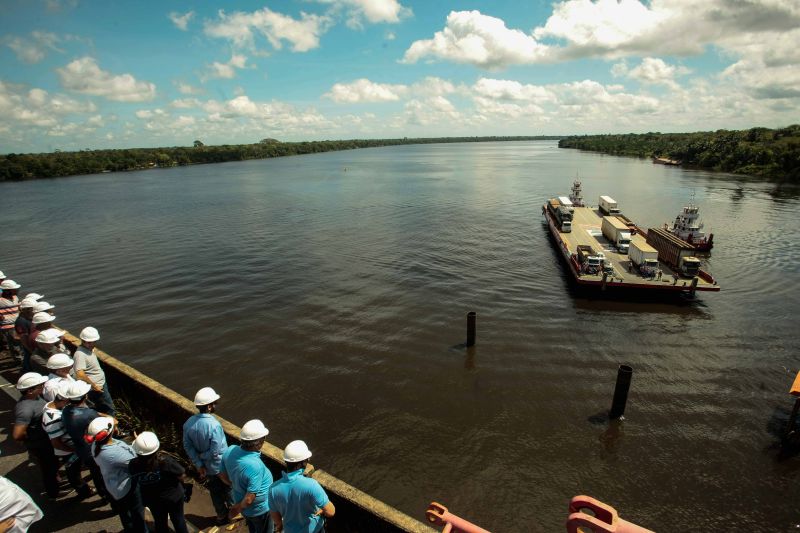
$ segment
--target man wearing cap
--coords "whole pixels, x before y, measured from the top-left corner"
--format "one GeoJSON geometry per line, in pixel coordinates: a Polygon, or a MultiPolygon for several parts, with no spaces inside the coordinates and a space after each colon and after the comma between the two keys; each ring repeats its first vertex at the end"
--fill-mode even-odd
{"type": "Polygon", "coordinates": [[[17,292],[21,285],[10,279],[6,279],[0,283],[0,313],[0,335],[10,349],[17,344],[14,336],[14,325],[19,313],[19,300],[17,292]]]}
{"type": "MultiPolygon", "coordinates": [[[[30,354],[36,346],[30,341],[30,334],[33,328],[32,319],[33,315],[33,311],[36,301],[27,297],[19,303],[19,314],[15,322],[14,328],[16,335],[19,340],[22,356],[23,365],[29,360],[30,354]]],[[[23,372],[29,371],[23,367],[23,372]]]]}
{"type": "Polygon", "coordinates": [[[54,500],[59,494],[57,475],[59,464],[55,456],[50,440],[42,426],[42,419],[44,408],[47,402],[40,396],[47,377],[34,372],[22,374],[15,387],[20,391],[21,396],[15,406],[15,422],[13,427],[12,436],[14,440],[24,443],[30,455],[34,457],[40,468],[47,495],[54,500]]]}
{"type": "Polygon", "coordinates": [[[95,352],[95,344],[100,338],[98,331],[93,327],[85,327],[80,333],[81,344],[74,353],[74,375],[76,379],[86,382],[90,385],[89,399],[95,406],[98,411],[114,416],[115,412],[115,406],[107,387],[106,378],[95,352]]]}
{"type": "MultiPolygon", "coordinates": [[[[93,494],[91,487],[83,481],[81,474],[82,463],[75,451],[73,442],[64,428],[62,421],[62,411],[69,401],[67,397],[71,382],[62,379],[54,391],[54,399],[45,405],[42,420],[42,426],[49,438],[57,460],[64,465],[68,480],[73,489],[77,492],[79,498],[85,498],[93,494]]],[[[54,380],[49,380],[45,385],[50,384],[54,380]]]]}
{"type": "Polygon", "coordinates": [[[83,438],[91,421],[103,414],[87,406],[87,398],[91,387],[83,381],[76,380],[70,384],[65,393],[69,403],[62,409],[62,422],[65,430],[72,442],[76,452],[81,461],[82,465],[87,466],[90,470],[96,490],[104,497],[108,496],[100,470],[91,456],[91,449],[83,438]]]}
{"type": "Polygon", "coordinates": [[[48,374],[47,362],[51,356],[57,353],[65,353],[66,351],[61,340],[63,333],[59,330],[55,328],[50,328],[43,331],[40,331],[36,337],[36,347],[30,357],[29,364],[33,371],[44,374],[48,374]]]}
{"type": "Polygon", "coordinates": [[[334,517],[335,509],[324,490],[316,480],[304,476],[304,471],[312,454],[305,443],[299,439],[288,444],[284,451],[283,458],[286,464],[286,471],[282,473],[282,477],[269,488],[269,505],[276,532],[295,533],[316,533],[324,529],[324,518],[334,517]]]}
{"type": "Polygon", "coordinates": [[[260,420],[253,419],[243,425],[240,434],[241,445],[230,445],[224,453],[222,459],[220,476],[223,481],[231,486],[235,503],[230,508],[228,517],[232,518],[240,513],[244,516],[250,533],[272,533],[272,526],[267,499],[267,492],[273,480],[272,475],[261,459],[260,450],[269,431],[260,420]]]}
{"type": "Polygon", "coordinates": [[[183,426],[183,443],[185,451],[197,470],[201,481],[208,477],[207,485],[216,512],[218,525],[227,523],[228,510],[232,503],[230,487],[220,479],[219,475],[221,467],[222,456],[228,446],[224,431],[220,423],[213,414],[220,397],[211,387],[204,387],[197,392],[194,398],[194,403],[198,409],[199,413],[192,415],[183,426]]]}
{"type": "Polygon", "coordinates": [[[44,385],[42,396],[46,401],[50,402],[54,401],[57,392],[61,384],[65,382],[70,383],[76,381],[69,375],[73,366],[73,359],[64,353],[56,353],[48,359],[46,365],[50,372],[48,376],[48,380],[44,385]]]}

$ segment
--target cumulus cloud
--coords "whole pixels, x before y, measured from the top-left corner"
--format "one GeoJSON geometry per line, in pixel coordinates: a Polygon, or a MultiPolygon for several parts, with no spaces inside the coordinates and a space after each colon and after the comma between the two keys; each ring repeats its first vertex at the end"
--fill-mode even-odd
{"type": "Polygon", "coordinates": [[[397,85],[376,83],[364,78],[362,78],[349,83],[340,83],[334,84],[329,92],[323,96],[339,103],[378,102],[397,101],[404,94],[408,91],[408,87],[404,85],[397,85]]]}
{"type": "Polygon", "coordinates": [[[64,67],[56,69],[63,87],[74,92],[104,97],[110,100],[125,102],[139,102],[152,100],[155,96],[156,87],[153,83],[137,80],[130,74],[115,75],[101,69],[93,58],[87,56],[73,61],[64,67]]]}
{"type": "Polygon", "coordinates": [[[301,12],[299,20],[266,8],[252,12],[235,12],[228,14],[221,10],[217,13],[219,19],[205,22],[204,33],[210,37],[227,39],[235,46],[241,48],[256,49],[255,37],[258,33],[265,38],[275,50],[281,50],[284,41],[290,42],[293,52],[305,52],[318,47],[320,35],[327,31],[330,20],[327,16],[323,16],[301,12]]]}
{"type": "Polygon", "coordinates": [[[194,95],[201,94],[205,91],[201,88],[195,87],[189,84],[179,82],[177,85],[178,90],[181,94],[188,95],[194,95]]]}
{"type": "Polygon", "coordinates": [[[30,126],[51,127],[57,124],[64,117],[71,115],[96,112],[97,108],[93,103],[78,101],[63,95],[52,95],[43,89],[37,88],[27,89],[0,80],[0,114],[3,118],[3,122],[30,126]]]}
{"type": "Polygon", "coordinates": [[[403,19],[409,17],[413,14],[411,8],[403,6],[399,1],[395,0],[315,0],[320,3],[332,5],[335,10],[343,10],[347,15],[347,22],[348,26],[356,28],[362,27],[364,21],[371,23],[398,23],[403,19]]]}
{"type": "Polygon", "coordinates": [[[231,79],[235,77],[236,73],[236,69],[242,69],[246,68],[247,57],[240,54],[233,54],[230,60],[226,63],[214,62],[210,65],[207,66],[207,71],[203,79],[231,79]]]}
{"type": "Polygon", "coordinates": [[[20,61],[30,64],[38,63],[43,60],[48,51],[64,52],[57,46],[61,40],[56,34],[42,31],[32,31],[29,37],[8,36],[4,39],[5,43],[15,54],[20,61]]]}
{"type": "Polygon", "coordinates": [[[418,126],[426,126],[445,123],[451,123],[461,119],[461,114],[449,100],[442,96],[435,96],[422,99],[413,99],[406,103],[402,117],[403,121],[407,124],[418,126]]]}
{"type": "Polygon", "coordinates": [[[526,64],[540,62],[548,59],[549,47],[540,43],[533,37],[519,30],[509,29],[501,19],[481,14],[479,11],[454,12],[448,15],[445,28],[435,33],[432,39],[415,41],[404,54],[402,63],[414,63],[427,57],[471,64],[490,70],[496,70],[514,64],[526,64]]]}
{"type": "Polygon", "coordinates": [[[625,77],[650,85],[664,85],[673,89],[678,89],[679,86],[675,80],[675,77],[687,74],[691,71],[683,66],[670,65],[658,58],[645,57],[639,65],[631,69],[628,68],[627,63],[623,62],[617,63],[613,65],[611,71],[613,76],[620,77],[625,77]]]}
{"type": "Polygon", "coordinates": [[[187,31],[189,23],[194,16],[194,11],[189,11],[188,13],[182,14],[175,12],[171,12],[168,16],[175,26],[177,28],[183,31],[187,31]]]}

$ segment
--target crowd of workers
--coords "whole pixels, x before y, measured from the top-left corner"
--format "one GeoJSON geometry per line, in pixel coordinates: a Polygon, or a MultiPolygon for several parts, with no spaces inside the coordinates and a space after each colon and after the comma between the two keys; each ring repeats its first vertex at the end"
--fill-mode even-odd
{"type": "MultiPolygon", "coordinates": [[[[53,305],[42,300],[43,296],[32,292],[20,299],[17,293],[21,286],[0,272],[0,339],[20,360],[23,372],[15,384],[21,395],[15,407],[13,439],[23,443],[39,467],[47,496],[54,501],[62,494],[59,481],[62,468],[77,500],[97,494],[109,503],[119,517],[125,532],[148,532],[144,507],[151,511],[156,533],[169,532],[168,519],[176,533],[187,533],[183,507],[191,495],[192,482],[185,469],[171,455],[160,450],[159,438],[150,430],[136,434],[131,446],[117,428],[114,403],[94,346],[101,336],[95,327],[85,327],[80,333],[80,344],[72,352],[62,343],[63,331],[54,327],[53,305]],[[90,472],[91,485],[82,474],[86,468],[90,472]]],[[[301,439],[288,443],[282,455],[287,468],[276,481],[259,454],[269,432],[261,420],[250,420],[241,427],[239,445],[229,445],[220,422],[213,414],[221,397],[210,387],[203,387],[193,398],[198,411],[183,424],[183,447],[192,464],[192,471],[198,481],[206,482],[220,526],[242,515],[251,533],[315,533],[324,530],[325,519],[333,516],[336,510],[318,481],[305,476],[311,452],[301,439]]],[[[0,475],[0,531],[26,531],[29,525],[43,517],[41,510],[24,491],[0,475]]]]}

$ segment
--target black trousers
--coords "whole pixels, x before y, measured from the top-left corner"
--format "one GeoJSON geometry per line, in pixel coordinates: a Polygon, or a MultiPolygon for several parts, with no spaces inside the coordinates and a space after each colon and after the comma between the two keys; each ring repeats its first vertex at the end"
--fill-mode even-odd
{"type": "Polygon", "coordinates": [[[118,500],[111,498],[110,503],[111,507],[119,516],[125,533],[147,533],[148,529],[145,520],[144,509],[139,488],[137,485],[133,484],[127,494],[118,500]]]}
{"type": "Polygon", "coordinates": [[[44,446],[40,447],[29,447],[28,450],[35,460],[40,469],[46,492],[50,498],[56,498],[59,494],[59,485],[57,479],[57,474],[59,467],[59,462],[54,453],[53,448],[44,446]]]}
{"type": "Polygon", "coordinates": [[[187,527],[184,514],[184,499],[180,499],[176,502],[170,502],[162,500],[147,500],[146,505],[150,510],[153,516],[156,533],[169,533],[168,517],[172,522],[175,533],[188,533],[187,527]]]}

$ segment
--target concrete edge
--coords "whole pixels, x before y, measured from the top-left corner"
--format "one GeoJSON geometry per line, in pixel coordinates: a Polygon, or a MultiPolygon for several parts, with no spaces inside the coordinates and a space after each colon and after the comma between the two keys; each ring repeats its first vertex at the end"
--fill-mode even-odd
{"type": "MultiPolygon", "coordinates": [[[[326,472],[320,469],[314,471],[310,476],[319,482],[333,500],[335,505],[339,506],[338,500],[346,502],[387,526],[387,530],[394,530],[415,533],[432,533],[436,530],[326,472]]],[[[113,373],[112,379],[130,380],[139,388],[144,388],[170,403],[185,414],[184,420],[197,412],[193,402],[167,387],[100,349],[96,349],[95,353],[102,362],[106,374],[113,373]]],[[[286,466],[282,460],[283,450],[267,442],[262,446],[261,453],[267,464],[277,471],[286,466]]],[[[216,415],[220,421],[229,441],[238,442],[240,427],[216,415]]],[[[64,341],[75,346],[80,345],[80,340],[65,330],[64,341]]]]}

